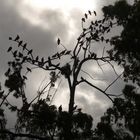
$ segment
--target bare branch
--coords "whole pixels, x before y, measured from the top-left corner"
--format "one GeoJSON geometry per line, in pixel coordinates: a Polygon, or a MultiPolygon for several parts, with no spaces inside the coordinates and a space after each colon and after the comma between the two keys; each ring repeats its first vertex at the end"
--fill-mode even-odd
{"type": "Polygon", "coordinates": [[[114,67],[111,63],[110,61],[107,61],[109,65],[113,68],[114,72],[117,76],[119,76],[116,71],[114,67]]]}
{"type": "Polygon", "coordinates": [[[4,96],[2,101],[0,105],[0,108],[2,106],[4,102],[11,92],[9,91],[6,96],[4,96]]]}
{"type": "Polygon", "coordinates": [[[92,80],[97,80],[95,79],[87,72],[81,69],[81,71],[89,76],[92,80]]]}
{"type": "Polygon", "coordinates": [[[81,82],[84,82],[96,89],[103,93],[103,94],[109,98],[112,102],[113,103],[114,103],[113,99],[104,91],[98,87],[94,85],[85,79],[82,78],[81,82]]]}
{"type": "MultiPolygon", "coordinates": [[[[8,105],[12,106],[10,107],[15,107],[15,106],[12,105],[8,100],[9,99],[5,99],[8,105]]],[[[16,107],[16,109],[18,111],[20,111],[20,109],[16,107]]]]}
{"type": "Polygon", "coordinates": [[[57,88],[54,93],[50,102],[50,104],[51,104],[57,92],[59,87],[60,87],[62,80],[60,80],[60,81],[57,88]]]}
{"type": "Polygon", "coordinates": [[[105,46],[104,46],[102,54],[102,58],[104,56],[105,48],[105,46]]]}
{"type": "Polygon", "coordinates": [[[104,73],[104,72],[101,66],[98,61],[99,60],[96,61],[99,67],[103,73],[104,73]]]}
{"type": "Polygon", "coordinates": [[[103,81],[105,79],[96,79],[91,76],[93,75],[91,75],[87,72],[81,69],[81,72],[85,73],[87,75],[93,80],[103,81]]]}
{"type": "Polygon", "coordinates": [[[113,94],[107,94],[110,96],[119,97],[123,95],[123,93],[121,94],[117,94],[119,95],[113,94]]]}
{"type": "Polygon", "coordinates": [[[121,73],[115,80],[108,85],[104,91],[107,91],[116,81],[120,78],[123,73],[121,73]]]}

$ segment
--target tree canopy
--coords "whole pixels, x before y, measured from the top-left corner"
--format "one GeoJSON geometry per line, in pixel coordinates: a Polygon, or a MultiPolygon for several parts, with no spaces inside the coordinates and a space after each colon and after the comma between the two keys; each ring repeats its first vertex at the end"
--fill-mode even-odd
{"type": "Polygon", "coordinates": [[[116,21],[117,26],[122,26],[123,28],[120,35],[116,36],[113,36],[111,40],[110,39],[110,43],[113,47],[109,52],[111,56],[113,56],[115,61],[116,61],[124,67],[125,71],[124,76],[126,81],[131,80],[139,85],[140,85],[140,68],[139,70],[140,64],[140,37],[139,35],[140,31],[139,27],[140,21],[140,1],[134,1],[133,5],[128,4],[125,0],[122,0],[117,2],[116,1],[115,5],[106,6],[103,8],[104,16],[115,21],[116,21]]]}

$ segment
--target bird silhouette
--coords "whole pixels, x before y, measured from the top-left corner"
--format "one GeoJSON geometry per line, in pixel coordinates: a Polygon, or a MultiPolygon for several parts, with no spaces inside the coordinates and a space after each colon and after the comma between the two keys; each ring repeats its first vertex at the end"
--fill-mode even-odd
{"type": "Polygon", "coordinates": [[[57,43],[59,46],[60,42],[60,39],[58,38],[57,43]]]}
{"type": "Polygon", "coordinates": [[[59,113],[63,112],[62,111],[62,105],[60,105],[58,109],[59,113]]]}
{"type": "Polygon", "coordinates": [[[95,10],[94,13],[95,17],[97,15],[95,10]]]}
{"type": "Polygon", "coordinates": [[[12,47],[9,47],[7,51],[8,52],[10,52],[12,49],[12,47]]]}

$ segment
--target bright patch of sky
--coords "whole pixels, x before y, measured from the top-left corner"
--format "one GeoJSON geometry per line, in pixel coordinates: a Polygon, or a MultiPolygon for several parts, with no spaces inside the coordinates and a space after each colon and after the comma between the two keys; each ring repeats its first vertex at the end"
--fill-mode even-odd
{"type": "Polygon", "coordinates": [[[91,0],[85,1],[87,0],[60,0],[62,1],[54,0],[22,0],[20,4],[19,2],[20,6],[21,6],[19,11],[20,11],[22,16],[33,24],[47,24],[43,22],[40,18],[40,14],[43,14],[41,13],[47,10],[50,10],[55,11],[62,12],[63,16],[63,17],[67,22],[66,18],[67,19],[71,20],[69,19],[70,15],[70,13],[74,10],[79,10],[85,12],[86,12],[90,9],[92,9],[96,10],[97,4],[96,6],[96,1],[91,0]]]}

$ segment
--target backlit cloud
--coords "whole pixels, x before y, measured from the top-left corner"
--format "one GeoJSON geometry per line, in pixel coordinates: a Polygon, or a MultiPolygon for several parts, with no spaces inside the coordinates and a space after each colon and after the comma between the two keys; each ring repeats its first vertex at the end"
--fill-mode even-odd
{"type": "MultiPolygon", "coordinates": [[[[33,54],[43,56],[46,58],[50,55],[62,48],[57,48],[56,41],[59,36],[62,41],[67,48],[72,48],[76,42],[77,36],[81,30],[81,19],[85,12],[92,10],[99,11],[99,17],[101,14],[101,7],[105,4],[111,3],[115,1],[110,0],[106,1],[98,0],[11,0],[0,0],[0,68],[1,66],[0,72],[1,80],[4,80],[3,75],[7,68],[7,61],[13,58],[10,55],[6,53],[7,49],[11,44],[11,43],[8,39],[9,36],[15,36],[19,34],[23,40],[27,42],[30,49],[33,49],[33,54]]],[[[83,108],[83,110],[91,114],[96,113],[95,118],[102,114],[110,103],[106,97],[101,93],[94,89],[86,85],[83,84],[77,88],[76,99],[76,103],[83,108]]],[[[110,69],[107,65],[103,66],[105,71],[103,74],[102,70],[96,64],[93,68],[93,63],[91,62],[86,64],[82,69],[87,72],[91,72],[91,74],[96,80],[92,80],[89,76],[85,74],[85,77],[98,86],[104,88],[113,80],[115,76],[113,71],[110,71],[110,69]],[[108,81],[106,80],[111,79],[108,81]]],[[[26,85],[28,94],[30,98],[34,95],[39,86],[40,82],[48,73],[41,71],[35,71],[32,76],[30,75],[26,85]]],[[[64,79],[63,79],[60,87],[55,97],[53,102],[57,105],[63,104],[63,108],[67,109],[68,106],[69,94],[68,88],[64,79]]],[[[120,87],[120,82],[119,80],[117,87],[116,84],[110,92],[120,92],[123,86],[122,82],[120,87]]],[[[117,68],[117,72],[121,73],[122,69],[117,68]]],[[[100,48],[98,46],[96,50],[100,48]]],[[[98,52],[102,53],[101,51],[98,52]]]]}

